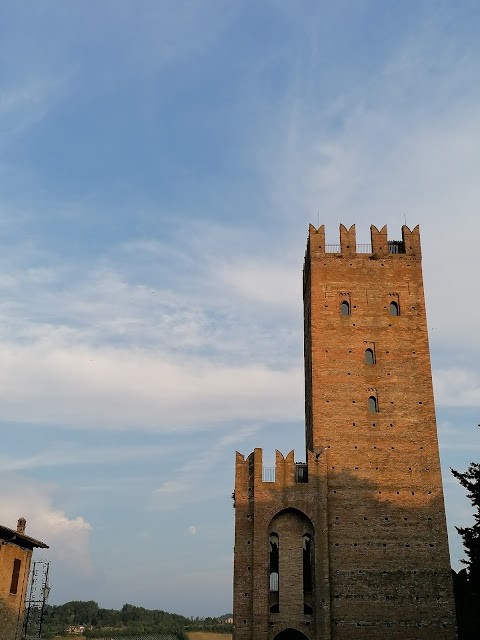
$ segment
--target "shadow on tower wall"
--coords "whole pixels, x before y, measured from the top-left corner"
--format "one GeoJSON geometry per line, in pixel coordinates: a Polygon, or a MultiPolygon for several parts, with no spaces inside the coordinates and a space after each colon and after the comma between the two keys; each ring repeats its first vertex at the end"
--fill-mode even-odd
{"type": "MultiPolygon", "coordinates": [[[[315,529],[316,587],[314,612],[310,618],[299,612],[302,623],[294,625],[310,640],[351,639],[385,640],[387,633],[389,638],[412,640],[454,640],[456,636],[451,568],[446,533],[443,499],[438,483],[423,468],[404,474],[397,466],[381,465],[372,451],[356,469],[329,469],[325,451],[316,457],[315,463],[309,455],[308,482],[295,482],[294,468],[277,470],[274,482],[259,481],[257,473],[250,473],[240,488],[238,469],[235,500],[237,524],[245,522],[244,534],[236,539],[236,553],[245,551],[244,561],[250,571],[243,572],[236,559],[235,589],[242,604],[236,611],[235,638],[273,638],[285,629],[293,626],[292,621],[282,618],[282,611],[269,613],[267,571],[269,546],[268,527],[275,515],[286,508],[298,509],[310,519],[315,529]],[[255,621],[249,614],[245,593],[255,593],[255,621]],[[265,594],[257,588],[264,584],[265,594]]],[[[244,462],[252,468],[252,457],[244,462]]]]}
{"type": "Polygon", "coordinates": [[[468,578],[466,568],[458,572],[452,571],[455,601],[457,617],[458,636],[459,640],[478,640],[480,627],[480,596],[476,593],[468,578]]]}

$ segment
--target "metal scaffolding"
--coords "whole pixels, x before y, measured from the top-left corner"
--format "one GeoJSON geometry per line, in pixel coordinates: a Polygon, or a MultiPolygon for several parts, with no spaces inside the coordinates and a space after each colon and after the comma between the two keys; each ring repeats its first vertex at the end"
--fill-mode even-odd
{"type": "Polygon", "coordinates": [[[50,589],[48,582],[49,567],[50,563],[45,560],[39,560],[34,562],[31,572],[28,596],[26,602],[25,614],[23,627],[22,640],[40,640],[44,615],[50,589]]]}

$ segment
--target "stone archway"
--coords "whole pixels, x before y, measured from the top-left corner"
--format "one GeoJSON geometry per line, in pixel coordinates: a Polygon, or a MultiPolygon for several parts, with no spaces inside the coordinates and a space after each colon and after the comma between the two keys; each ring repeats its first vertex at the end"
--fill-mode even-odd
{"type": "MultiPolygon", "coordinates": [[[[270,543],[269,550],[269,598],[268,603],[270,615],[281,614],[282,619],[297,627],[306,622],[305,615],[313,616],[315,591],[314,578],[315,572],[314,543],[314,528],[309,518],[300,510],[293,508],[288,508],[280,511],[274,516],[270,522],[268,531],[270,543]]],[[[306,620],[315,623],[314,617],[306,620]]],[[[270,622],[275,622],[273,617],[270,622]]]]}
{"type": "Polygon", "coordinates": [[[275,636],[275,640],[309,640],[304,634],[297,630],[292,628],[287,628],[275,636]]]}

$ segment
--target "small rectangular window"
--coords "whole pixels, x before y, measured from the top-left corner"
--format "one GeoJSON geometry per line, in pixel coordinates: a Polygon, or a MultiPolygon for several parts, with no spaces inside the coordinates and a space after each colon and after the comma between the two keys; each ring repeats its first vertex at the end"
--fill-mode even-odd
{"type": "Polygon", "coordinates": [[[20,571],[21,565],[21,559],[16,559],[14,560],[10,590],[10,594],[17,594],[19,578],[20,571]]]}

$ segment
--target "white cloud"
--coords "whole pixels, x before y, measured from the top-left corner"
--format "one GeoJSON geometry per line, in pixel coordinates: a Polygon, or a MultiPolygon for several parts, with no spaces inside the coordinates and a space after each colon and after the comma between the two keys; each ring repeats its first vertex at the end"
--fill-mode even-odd
{"type": "Polygon", "coordinates": [[[0,500],[0,523],[15,530],[18,517],[25,517],[27,521],[26,534],[44,542],[49,546],[50,550],[36,550],[36,556],[50,559],[56,570],[75,570],[82,574],[90,574],[93,570],[90,552],[90,538],[91,526],[82,516],[70,517],[63,511],[54,506],[52,496],[52,487],[38,483],[17,475],[1,472],[0,477],[0,485],[6,489],[2,493],[0,500]]]}
{"type": "Polygon", "coordinates": [[[302,292],[301,283],[301,274],[295,266],[290,267],[270,261],[268,262],[253,262],[227,266],[222,272],[222,277],[227,284],[236,289],[237,293],[253,300],[258,304],[285,308],[290,312],[295,311],[299,312],[302,292]]]}
{"type": "Polygon", "coordinates": [[[476,407],[480,406],[480,377],[477,371],[465,368],[455,367],[434,370],[435,398],[440,405],[461,407],[459,406],[476,407]]]}
{"type": "Polygon", "coordinates": [[[204,362],[198,358],[185,359],[153,350],[146,351],[108,348],[69,347],[58,344],[53,337],[38,344],[0,346],[0,358],[3,363],[0,373],[0,396],[2,420],[6,421],[106,428],[146,428],[164,431],[204,427],[235,417],[239,420],[288,420],[302,415],[302,371],[300,367],[277,371],[260,364],[233,366],[204,362]]]}
{"type": "MultiPolygon", "coordinates": [[[[8,278],[0,279],[0,359],[4,364],[0,372],[1,419],[5,421],[107,428],[145,428],[163,431],[211,426],[235,416],[239,421],[288,420],[303,415],[301,356],[301,273],[282,265],[250,262],[246,267],[234,266],[224,271],[218,268],[218,254],[213,262],[207,261],[177,290],[168,273],[152,273],[150,260],[135,278],[121,267],[127,250],[130,263],[143,256],[143,246],[134,243],[123,248],[111,263],[104,259],[85,273],[51,265],[41,267],[29,266],[36,252],[27,253],[22,261],[18,251],[2,256],[8,278]],[[292,326],[291,310],[298,311],[298,322],[292,326]],[[294,347],[297,353],[294,361],[287,355],[294,347]],[[297,305],[294,298],[297,279],[297,305]]],[[[192,235],[195,249],[184,251],[188,264],[202,244],[198,233],[192,235]]],[[[211,228],[203,231],[211,240],[211,228]]],[[[151,251],[161,251],[156,243],[151,251]]]]}

